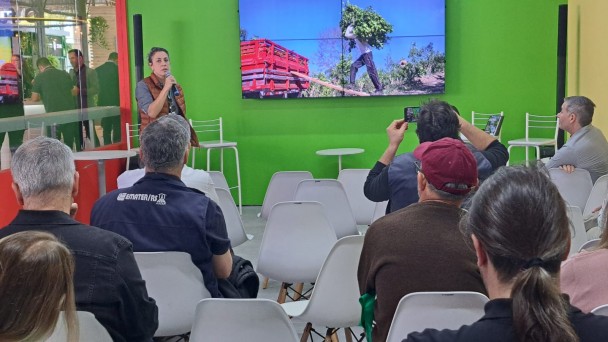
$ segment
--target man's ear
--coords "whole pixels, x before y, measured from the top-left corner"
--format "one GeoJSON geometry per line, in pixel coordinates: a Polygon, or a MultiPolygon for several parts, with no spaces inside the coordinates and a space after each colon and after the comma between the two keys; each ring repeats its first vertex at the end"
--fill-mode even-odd
{"type": "Polygon", "coordinates": [[[488,258],[487,254],[485,250],[479,241],[474,234],[471,234],[471,236],[476,254],[477,258],[477,266],[481,268],[482,267],[488,264],[488,258]]]}
{"type": "Polygon", "coordinates": [[[75,171],[74,176],[74,180],[72,190],[72,197],[75,198],[79,191],[79,175],[78,171],[75,171]]]}
{"type": "Polygon", "coordinates": [[[427,181],[423,174],[420,172],[418,172],[417,175],[417,184],[418,192],[421,193],[426,189],[427,185],[427,181]]]}
{"type": "Polygon", "coordinates": [[[23,197],[19,187],[15,182],[11,182],[13,183],[11,185],[16,198],[20,206],[23,206],[24,204],[23,197]]]}

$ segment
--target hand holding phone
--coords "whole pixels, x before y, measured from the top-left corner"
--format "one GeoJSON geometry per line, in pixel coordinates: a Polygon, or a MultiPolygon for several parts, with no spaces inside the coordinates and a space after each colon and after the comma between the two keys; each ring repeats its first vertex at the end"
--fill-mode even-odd
{"type": "Polygon", "coordinates": [[[420,111],[420,107],[405,107],[404,110],[404,120],[409,123],[412,122],[417,122],[419,115],[420,111]]]}

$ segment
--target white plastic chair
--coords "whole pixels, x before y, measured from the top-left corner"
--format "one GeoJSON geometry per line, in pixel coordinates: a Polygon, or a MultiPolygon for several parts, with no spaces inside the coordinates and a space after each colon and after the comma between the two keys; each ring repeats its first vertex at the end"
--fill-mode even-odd
{"type": "Polygon", "coordinates": [[[464,325],[472,324],[484,315],[484,306],[489,300],[485,295],[475,292],[415,292],[404,296],[400,301],[395,312],[387,338],[387,342],[401,342],[410,332],[422,331],[427,328],[442,329],[457,329],[464,325]]]}
{"type": "Polygon", "coordinates": [[[154,336],[169,336],[182,335],[189,332],[193,324],[196,304],[202,299],[212,297],[205,286],[201,272],[193,263],[189,254],[184,252],[134,252],[135,258],[141,272],[142,277],[146,282],[146,286],[150,297],[154,298],[158,307],[158,316],[159,326],[154,336]]]}
{"type": "Polygon", "coordinates": [[[583,251],[584,250],[588,250],[598,245],[601,240],[601,239],[597,238],[599,239],[594,239],[586,241],[579,249],[578,251],[579,253],[583,251]]]}
{"type": "Polygon", "coordinates": [[[264,219],[268,219],[268,216],[272,207],[278,202],[293,201],[294,199],[295,191],[300,181],[307,179],[313,179],[313,175],[308,171],[280,171],[273,174],[268,185],[261,210],[259,215],[264,219]]]}
{"type": "Polygon", "coordinates": [[[569,256],[576,254],[587,241],[587,236],[584,225],[583,217],[580,208],[574,206],[568,205],[567,208],[567,214],[570,221],[571,239],[571,245],[570,249],[569,256]]]}
{"type": "Polygon", "coordinates": [[[327,215],[333,227],[338,238],[350,235],[360,235],[345,191],[341,183],[334,179],[312,179],[310,180],[304,180],[299,183],[294,198],[297,201],[317,201],[323,204],[327,215]]]}
{"type": "Polygon", "coordinates": [[[508,152],[510,156],[512,147],[524,147],[526,152],[526,164],[529,160],[529,148],[533,146],[536,150],[536,158],[540,160],[540,146],[554,146],[555,151],[557,151],[557,147],[558,123],[555,115],[533,115],[526,112],[525,127],[525,137],[508,141],[508,152]],[[533,133],[536,133],[549,130],[551,131],[552,136],[548,138],[544,137],[531,137],[531,128],[533,133]]]}
{"type": "MultiPolygon", "coordinates": [[[[315,281],[323,263],[332,247],[337,240],[336,235],[321,203],[317,202],[278,202],[271,210],[263,235],[258,258],[257,272],[269,278],[286,283],[311,283],[315,281]]],[[[288,289],[282,285],[278,300],[280,304],[284,302],[288,289]]]]}
{"type": "Polygon", "coordinates": [[[336,328],[346,328],[345,334],[352,333],[349,327],[358,326],[360,318],[359,291],[357,276],[358,264],[364,240],[364,236],[347,236],[337,241],[327,257],[316,280],[314,289],[309,299],[281,304],[286,313],[291,317],[307,322],[302,337],[302,341],[307,340],[313,325],[317,325],[330,328],[327,332],[326,341],[330,339],[332,334],[336,332],[336,328]]]}
{"type": "MultiPolygon", "coordinates": [[[[237,142],[224,140],[223,135],[223,121],[221,116],[217,119],[209,120],[189,120],[192,127],[197,134],[199,141],[200,148],[207,149],[207,171],[211,171],[211,149],[220,149],[220,171],[224,174],[224,149],[233,149],[235,156],[235,161],[237,180],[237,185],[229,189],[237,188],[238,192],[239,211],[242,215],[242,192],[239,161],[237,142]],[[206,140],[203,136],[215,135],[216,140],[206,140]]],[[[193,148],[192,157],[192,167],[195,168],[195,162],[196,148],[193,148]]]]}
{"type": "Polygon", "coordinates": [[[583,169],[577,168],[571,173],[568,173],[561,169],[557,168],[553,168],[548,170],[552,181],[557,186],[558,190],[565,201],[570,205],[579,207],[581,213],[584,210],[593,186],[589,172],[583,169]]]}
{"type": "Polygon", "coordinates": [[[245,232],[242,220],[235,203],[228,189],[220,188],[216,188],[216,190],[219,200],[218,204],[222,210],[226,225],[228,236],[231,242],[231,246],[234,247],[238,246],[251,239],[245,232]]]}
{"type": "Polygon", "coordinates": [[[599,315],[608,316],[608,304],[606,304],[597,307],[590,311],[594,314],[597,315],[599,315]]]}
{"type": "Polygon", "coordinates": [[[190,337],[190,342],[223,341],[282,342],[292,342],[299,341],[295,329],[287,316],[278,303],[267,299],[221,299],[201,299],[196,308],[195,319],[190,337]]]}
{"type": "Polygon", "coordinates": [[[604,199],[608,197],[608,175],[603,175],[596,180],[591,190],[587,201],[584,207],[583,216],[586,217],[592,214],[592,211],[597,208],[602,206],[604,199]]]}
{"type": "Polygon", "coordinates": [[[364,185],[370,170],[371,169],[344,169],[339,172],[337,180],[342,183],[357,224],[360,225],[369,225],[372,221],[376,205],[376,203],[366,198],[363,191],[364,185]]]}
{"type": "Polygon", "coordinates": [[[371,224],[377,220],[382,217],[386,215],[386,210],[388,205],[388,201],[384,201],[382,202],[376,202],[376,204],[372,220],[371,224]]]}
{"type": "MultiPolygon", "coordinates": [[[[105,328],[95,317],[92,313],[84,311],[77,311],[79,330],[79,341],[96,342],[113,342],[111,337],[105,328]]],[[[44,341],[49,342],[63,342],[67,341],[67,331],[65,323],[65,316],[63,312],[61,312],[54,331],[50,337],[44,341]]]]}
{"type": "Polygon", "coordinates": [[[224,175],[221,171],[208,171],[209,174],[214,184],[215,189],[216,188],[220,188],[228,190],[230,190],[230,188],[224,175]]]}
{"type": "MultiPolygon", "coordinates": [[[[125,124],[126,140],[127,146],[127,150],[134,150],[139,156],[140,147],[133,147],[135,141],[139,145],[140,124],[131,124],[127,122],[125,124]],[[133,142],[131,141],[133,138],[133,142]]],[[[127,158],[126,165],[126,170],[129,170],[130,158],[127,158]]]]}

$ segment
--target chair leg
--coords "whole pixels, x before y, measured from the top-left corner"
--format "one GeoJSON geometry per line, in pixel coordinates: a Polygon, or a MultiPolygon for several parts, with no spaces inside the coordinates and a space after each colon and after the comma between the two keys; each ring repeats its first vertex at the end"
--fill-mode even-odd
{"type": "Polygon", "coordinates": [[[304,285],[303,283],[297,283],[294,285],[294,289],[295,291],[293,300],[295,301],[300,300],[304,285]]]}
{"type": "Polygon", "coordinates": [[[324,339],[324,342],[339,342],[337,334],[337,329],[331,328],[327,328],[326,335],[324,339]]]}
{"type": "Polygon", "coordinates": [[[352,342],[352,337],[353,333],[350,327],[346,327],[348,328],[344,328],[345,338],[346,342],[352,342]]]}
{"type": "Polygon", "coordinates": [[[285,303],[286,298],[287,294],[287,285],[286,283],[282,283],[280,289],[279,296],[278,294],[277,302],[280,304],[285,303]]]}
{"type": "Polygon", "coordinates": [[[235,155],[236,168],[237,178],[238,195],[238,199],[239,203],[238,202],[239,207],[239,211],[242,216],[242,190],[240,172],[240,168],[238,150],[235,146],[233,148],[235,155]]]}
{"type": "Polygon", "coordinates": [[[265,277],[262,285],[262,289],[267,289],[269,281],[269,278],[267,277],[265,277]]]}
{"type": "Polygon", "coordinates": [[[195,163],[196,149],[197,149],[196,147],[192,147],[192,166],[193,170],[195,167],[195,163]]]}
{"type": "Polygon", "coordinates": [[[308,339],[310,335],[312,327],[312,323],[307,323],[304,329],[300,342],[306,342],[308,339]]]}
{"type": "Polygon", "coordinates": [[[211,148],[210,148],[208,149],[207,150],[207,172],[211,171],[210,170],[210,156],[211,148]]]}

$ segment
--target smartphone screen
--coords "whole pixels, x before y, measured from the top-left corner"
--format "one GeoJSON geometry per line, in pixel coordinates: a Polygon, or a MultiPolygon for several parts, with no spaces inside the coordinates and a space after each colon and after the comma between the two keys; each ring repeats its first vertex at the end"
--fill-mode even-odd
{"type": "Polygon", "coordinates": [[[405,107],[404,110],[404,120],[407,122],[417,122],[420,111],[420,107],[405,107]]]}

